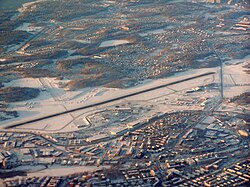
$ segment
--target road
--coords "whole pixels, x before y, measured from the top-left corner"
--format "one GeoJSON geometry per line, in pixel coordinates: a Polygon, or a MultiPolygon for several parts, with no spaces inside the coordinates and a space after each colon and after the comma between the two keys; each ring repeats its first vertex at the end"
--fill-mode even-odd
{"type": "Polygon", "coordinates": [[[176,81],[158,86],[153,87],[143,90],[117,97],[112,99],[106,100],[96,103],[68,110],[62,112],[49,115],[31,120],[24,122],[22,122],[5,127],[5,129],[15,128],[16,127],[28,124],[41,121],[47,119],[60,116],[66,114],[67,114],[81,110],[98,106],[110,103],[116,101],[128,98],[134,96],[142,94],[148,92],[163,88],[168,86],[180,83],[191,80],[215,74],[215,72],[209,72],[207,73],[206,73],[191,77],[176,81]]]}

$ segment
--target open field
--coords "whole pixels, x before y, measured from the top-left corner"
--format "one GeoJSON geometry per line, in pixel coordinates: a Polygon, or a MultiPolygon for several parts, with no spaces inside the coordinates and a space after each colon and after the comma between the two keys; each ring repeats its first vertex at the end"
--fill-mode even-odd
{"type": "MultiPolygon", "coordinates": [[[[150,80],[146,81],[135,87],[126,89],[109,89],[100,87],[94,88],[88,88],[76,91],[64,91],[64,89],[59,87],[60,82],[59,80],[46,78],[42,79],[32,79],[31,84],[40,89],[46,89],[46,91],[42,91],[38,98],[25,102],[19,102],[11,104],[12,107],[19,112],[20,117],[4,121],[0,128],[14,125],[15,124],[24,124],[15,130],[38,130],[46,132],[69,131],[78,130],[77,126],[73,123],[76,118],[87,111],[99,108],[104,108],[115,104],[116,103],[146,101],[150,100],[152,101],[165,96],[171,97],[181,92],[198,86],[211,84],[214,83],[219,83],[218,68],[206,68],[198,70],[190,70],[186,72],[179,73],[166,79],[150,80]],[[192,78],[203,73],[204,74],[212,72],[217,73],[198,78],[192,78]],[[180,80],[190,79],[190,80],[182,82],[177,82],[180,80]],[[24,123],[30,121],[32,122],[29,125],[24,123]]],[[[238,64],[224,65],[224,92],[225,97],[230,98],[244,92],[249,91],[248,76],[244,71],[243,65],[250,63],[248,59],[245,59],[243,64],[238,64]]],[[[15,83],[8,83],[16,86],[20,86],[25,84],[20,80],[15,83]]],[[[170,108],[172,110],[177,110],[177,108],[170,108]]]]}

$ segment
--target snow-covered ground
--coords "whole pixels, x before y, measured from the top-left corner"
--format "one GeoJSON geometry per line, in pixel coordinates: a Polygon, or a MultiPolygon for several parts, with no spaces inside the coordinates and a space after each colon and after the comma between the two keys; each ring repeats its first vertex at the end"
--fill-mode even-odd
{"type": "Polygon", "coordinates": [[[23,23],[23,24],[16,28],[15,30],[25,31],[33,33],[34,32],[38,32],[42,30],[42,27],[36,27],[29,23],[23,23]]]}
{"type": "Polygon", "coordinates": [[[127,44],[131,42],[127,40],[107,40],[109,41],[105,41],[101,43],[99,47],[108,47],[120,45],[127,44]]]}
{"type": "Polygon", "coordinates": [[[63,175],[65,176],[76,173],[82,173],[86,171],[90,172],[101,169],[105,168],[109,168],[109,166],[104,167],[90,166],[79,166],[61,167],[54,167],[52,166],[47,169],[35,172],[29,173],[28,172],[28,177],[32,177],[37,176],[35,177],[52,176],[62,176],[62,169],[63,171],[63,175]]]}
{"type": "MultiPolygon", "coordinates": [[[[106,107],[124,102],[132,102],[145,101],[145,103],[151,103],[156,106],[152,108],[152,112],[162,112],[189,109],[200,109],[200,107],[196,107],[192,108],[186,105],[178,106],[166,104],[166,100],[175,100],[179,95],[183,95],[185,91],[195,87],[211,83],[219,83],[219,67],[214,68],[192,69],[185,72],[181,72],[167,78],[152,80],[146,80],[140,84],[132,88],[124,89],[115,89],[99,87],[91,88],[86,88],[75,91],[66,91],[59,86],[61,81],[54,78],[31,78],[19,79],[5,84],[5,86],[14,86],[38,88],[42,90],[37,98],[27,101],[11,103],[10,107],[19,112],[20,117],[0,122],[2,123],[1,128],[10,125],[49,115],[68,110],[96,103],[125,95],[180,80],[197,75],[209,72],[216,72],[216,74],[207,76],[172,85],[145,93],[127,98],[122,100],[116,101],[96,107],[87,109],[37,122],[20,126],[15,130],[22,130],[48,132],[66,132],[78,130],[78,128],[73,121],[83,114],[91,110],[99,110],[106,107]]],[[[250,90],[249,76],[244,70],[243,66],[250,63],[250,57],[246,58],[246,59],[225,63],[223,70],[224,78],[224,95],[229,98],[250,90]]],[[[213,93],[202,93],[202,96],[219,96],[219,93],[213,93]]]]}
{"type": "Polygon", "coordinates": [[[47,1],[45,0],[35,0],[37,1],[28,2],[23,4],[21,8],[18,9],[19,12],[22,13],[26,11],[30,11],[35,8],[36,8],[36,4],[43,1],[47,1]]]}

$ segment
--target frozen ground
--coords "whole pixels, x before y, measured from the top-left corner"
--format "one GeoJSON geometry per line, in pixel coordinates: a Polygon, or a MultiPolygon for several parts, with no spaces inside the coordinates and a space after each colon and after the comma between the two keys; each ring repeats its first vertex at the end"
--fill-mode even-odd
{"type": "Polygon", "coordinates": [[[127,40],[108,40],[110,41],[105,41],[101,43],[99,47],[108,47],[120,45],[127,44],[131,42],[127,40]]]}
{"type": "Polygon", "coordinates": [[[100,169],[105,168],[109,168],[108,166],[104,167],[90,166],[78,166],[60,167],[61,168],[54,167],[52,166],[47,169],[36,172],[28,173],[28,177],[32,177],[36,176],[36,177],[51,176],[62,176],[62,171],[63,169],[63,174],[64,176],[76,173],[82,173],[86,171],[91,172],[100,169]]]}
{"type": "Polygon", "coordinates": [[[15,29],[16,30],[24,31],[31,32],[31,33],[34,32],[38,32],[42,30],[42,28],[40,27],[31,26],[33,25],[29,23],[23,23],[23,24],[15,29]]]}
{"type": "Polygon", "coordinates": [[[43,1],[47,1],[45,0],[36,0],[36,1],[24,3],[22,7],[17,10],[21,13],[22,13],[26,11],[30,11],[32,9],[36,8],[36,3],[42,2],[43,1]]]}
{"type": "MultiPolygon", "coordinates": [[[[145,103],[152,103],[153,107],[151,112],[163,112],[190,109],[200,109],[200,106],[195,106],[191,107],[184,105],[171,105],[169,103],[185,93],[186,90],[202,85],[219,82],[219,67],[214,68],[194,69],[188,71],[179,73],[167,78],[154,80],[147,80],[143,82],[135,87],[126,89],[113,89],[100,87],[92,88],[86,88],[76,91],[66,91],[62,88],[60,88],[60,80],[52,78],[44,78],[36,79],[28,78],[16,80],[4,85],[7,86],[22,86],[38,88],[42,90],[40,95],[36,98],[28,101],[11,103],[10,107],[19,112],[20,117],[8,120],[2,122],[0,128],[9,125],[45,116],[75,108],[103,101],[150,88],[200,74],[208,72],[216,72],[216,75],[210,75],[159,89],[117,101],[113,102],[89,109],[87,109],[58,117],[52,118],[38,122],[21,126],[15,130],[22,130],[46,132],[66,132],[78,130],[78,127],[74,124],[74,120],[88,111],[102,109],[112,105],[119,104],[123,102],[132,102],[145,101],[145,103]]],[[[232,62],[227,62],[224,66],[223,72],[224,78],[224,95],[229,98],[247,91],[250,91],[249,75],[244,72],[243,66],[250,63],[249,57],[248,58],[232,62]]],[[[218,90],[217,92],[207,93],[202,93],[202,97],[218,97],[219,95],[218,90]]],[[[200,93],[197,93],[197,97],[200,97],[200,93]]]]}

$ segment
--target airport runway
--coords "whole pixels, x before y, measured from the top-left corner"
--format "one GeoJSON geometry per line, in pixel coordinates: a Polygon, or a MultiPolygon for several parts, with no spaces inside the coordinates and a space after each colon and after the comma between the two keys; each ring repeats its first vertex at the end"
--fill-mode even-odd
{"type": "Polygon", "coordinates": [[[134,96],[148,92],[166,87],[172,85],[195,79],[198,78],[210,75],[215,74],[215,72],[210,72],[206,73],[191,77],[165,84],[158,86],[157,86],[143,90],[128,94],[111,99],[88,105],[72,109],[62,112],[38,118],[24,122],[22,122],[11,125],[4,127],[4,129],[8,129],[13,128],[24,125],[32,123],[41,121],[47,119],[60,116],[66,114],[73,112],[75,112],[81,110],[98,106],[112,102],[124,99],[130,97],[134,96]]]}

